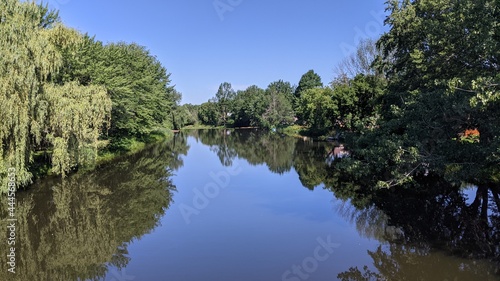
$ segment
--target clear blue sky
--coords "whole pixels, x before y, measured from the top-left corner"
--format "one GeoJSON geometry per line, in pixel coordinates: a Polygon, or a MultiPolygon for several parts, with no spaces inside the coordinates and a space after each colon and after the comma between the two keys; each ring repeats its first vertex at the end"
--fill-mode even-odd
{"type": "Polygon", "coordinates": [[[183,94],[182,103],[199,104],[214,96],[220,83],[228,81],[238,90],[254,84],[264,88],[271,82],[281,79],[297,85],[301,76],[311,68],[322,77],[323,83],[329,83],[334,75],[334,68],[359,40],[366,37],[377,38],[387,28],[382,25],[384,17],[384,0],[317,0],[313,1],[297,0],[280,1],[266,0],[159,0],[144,1],[112,0],[50,0],[43,2],[59,10],[61,18],[66,25],[88,33],[103,42],[133,42],[147,47],[161,62],[171,75],[172,84],[183,94]]]}

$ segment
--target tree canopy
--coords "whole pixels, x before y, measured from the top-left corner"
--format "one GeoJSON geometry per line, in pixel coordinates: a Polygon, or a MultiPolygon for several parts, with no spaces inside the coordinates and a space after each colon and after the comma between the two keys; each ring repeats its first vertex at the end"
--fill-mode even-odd
{"type": "Polygon", "coordinates": [[[146,48],[133,43],[112,43],[107,45],[62,24],[57,12],[31,1],[5,0],[0,3],[0,128],[0,191],[6,191],[8,169],[16,169],[16,185],[25,186],[32,181],[33,167],[41,163],[34,163],[34,158],[41,154],[48,154],[51,173],[64,175],[74,169],[94,163],[99,149],[106,145],[105,140],[116,142],[123,138],[141,138],[163,127],[166,120],[175,104],[179,101],[179,95],[170,85],[169,75],[160,63],[146,48]]]}
{"type": "Polygon", "coordinates": [[[56,13],[48,12],[47,8],[31,2],[22,2],[10,0],[0,2],[1,19],[0,24],[0,91],[0,120],[0,169],[2,192],[7,188],[6,175],[9,168],[16,168],[16,184],[23,185],[30,183],[32,175],[29,169],[35,151],[46,147],[52,151],[52,164],[55,173],[63,175],[77,165],[84,164],[97,153],[97,144],[102,128],[109,117],[111,102],[103,87],[95,86],[85,86],[75,81],[64,83],[54,83],[52,79],[64,65],[63,53],[83,43],[82,36],[77,32],[60,24],[56,13]]]}

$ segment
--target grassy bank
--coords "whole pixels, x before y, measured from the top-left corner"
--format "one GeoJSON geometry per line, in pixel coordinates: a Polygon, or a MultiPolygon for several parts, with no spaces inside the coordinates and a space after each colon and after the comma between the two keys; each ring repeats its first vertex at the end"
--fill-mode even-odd
{"type": "Polygon", "coordinates": [[[124,138],[120,140],[112,145],[100,150],[94,166],[98,166],[109,162],[116,158],[121,156],[134,154],[142,150],[151,144],[157,143],[168,138],[173,136],[173,132],[170,130],[159,130],[153,132],[150,134],[141,138],[124,138]]]}
{"type": "MultiPolygon", "coordinates": [[[[322,141],[326,141],[330,136],[335,136],[337,132],[335,131],[315,130],[311,130],[309,127],[295,124],[290,126],[278,128],[277,132],[287,135],[301,138],[306,137],[311,138],[315,140],[322,141]]],[[[257,129],[260,127],[232,127],[216,126],[199,124],[197,125],[191,125],[181,128],[182,129],[179,131],[186,130],[212,129],[257,129]]]]}
{"type": "Polygon", "coordinates": [[[198,124],[194,125],[189,125],[182,128],[180,129],[183,130],[190,130],[207,129],[223,129],[226,127],[222,126],[215,126],[209,125],[198,124]]]}
{"type": "Polygon", "coordinates": [[[312,130],[309,128],[305,126],[297,125],[293,125],[277,130],[280,132],[287,135],[295,137],[304,138],[304,137],[311,138],[314,140],[321,141],[326,141],[329,139],[328,138],[336,136],[338,132],[333,130],[332,131],[320,130],[312,130]]]}

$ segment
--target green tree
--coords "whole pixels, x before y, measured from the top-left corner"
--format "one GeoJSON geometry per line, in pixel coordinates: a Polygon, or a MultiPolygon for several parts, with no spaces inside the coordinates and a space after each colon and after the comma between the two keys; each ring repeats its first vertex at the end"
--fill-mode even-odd
{"type": "Polygon", "coordinates": [[[190,125],[194,125],[198,123],[198,106],[195,106],[191,104],[183,104],[185,105],[178,106],[172,111],[171,116],[171,120],[172,124],[171,127],[176,130],[178,130],[186,126],[190,125]]]}
{"type": "Polygon", "coordinates": [[[338,109],[336,101],[333,100],[333,90],[328,87],[324,88],[314,88],[303,91],[299,100],[297,111],[307,126],[314,132],[323,133],[327,130],[332,128],[333,124],[332,122],[338,114],[338,109]]]}
{"type": "MultiPolygon", "coordinates": [[[[97,56],[100,60],[94,62],[94,68],[91,74],[93,83],[103,85],[107,88],[113,102],[112,121],[110,135],[114,137],[142,137],[146,136],[156,129],[161,128],[163,123],[169,115],[169,109],[177,102],[179,95],[170,85],[170,75],[157,59],[144,47],[136,44],[113,43],[99,48],[97,56]]],[[[100,46],[101,42],[95,42],[100,46]]]]}
{"type": "Polygon", "coordinates": [[[219,110],[219,114],[221,121],[222,125],[226,126],[228,118],[232,112],[231,111],[233,101],[236,94],[232,88],[231,83],[225,82],[220,85],[218,90],[214,98],[214,102],[216,103],[219,110]]]}
{"type": "Polygon", "coordinates": [[[28,169],[36,149],[45,148],[52,150],[52,164],[54,173],[64,174],[77,165],[84,165],[97,152],[97,143],[102,127],[108,119],[111,103],[103,87],[80,85],[77,81],[57,84],[52,83],[51,77],[56,76],[63,65],[63,51],[76,48],[82,43],[82,37],[79,33],[60,24],[56,12],[49,12],[46,6],[40,6],[33,2],[23,2],[10,0],[0,2],[0,78],[0,136],[0,183],[2,192],[7,188],[7,173],[10,168],[16,169],[16,183],[21,186],[30,183],[32,175],[28,169]]]}
{"type": "Polygon", "coordinates": [[[238,92],[235,98],[234,107],[234,125],[239,127],[254,126],[262,126],[262,116],[266,109],[265,91],[257,86],[254,85],[249,87],[243,91],[238,91],[238,92]]]}
{"type": "Polygon", "coordinates": [[[213,102],[212,101],[208,101],[208,102],[203,103],[199,106],[198,113],[198,118],[202,124],[214,126],[216,126],[219,124],[218,113],[217,105],[213,102]]]}
{"type": "Polygon", "coordinates": [[[312,70],[310,70],[304,74],[301,78],[297,87],[294,94],[296,99],[300,98],[302,92],[308,89],[316,88],[319,87],[323,87],[323,83],[321,81],[321,77],[312,70]]]}
{"type": "Polygon", "coordinates": [[[494,0],[475,1],[471,0],[461,1],[450,0],[430,1],[400,1],[392,0],[387,2],[390,14],[386,21],[391,27],[390,31],[383,35],[377,44],[382,47],[388,74],[394,85],[399,84],[398,88],[405,91],[434,89],[436,84],[441,84],[455,78],[462,78],[464,82],[473,80],[484,76],[488,77],[495,76],[499,70],[498,59],[500,50],[498,22],[499,18],[498,2],[494,0]]]}
{"type": "Polygon", "coordinates": [[[269,90],[273,90],[277,92],[282,93],[291,104],[294,105],[295,101],[295,97],[294,95],[296,88],[289,83],[291,82],[286,82],[280,79],[280,80],[271,83],[268,87],[269,90]]]}
{"type": "Polygon", "coordinates": [[[443,0],[439,1],[388,1],[390,14],[386,21],[391,29],[379,40],[378,45],[383,47],[383,56],[378,59],[377,65],[389,78],[388,91],[382,101],[382,119],[377,126],[377,130],[368,131],[354,141],[358,163],[354,158],[346,162],[355,165],[362,166],[383,178],[379,186],[391,186],[398,185],[421,173],[437,173],[457,182],[466,181],[480,184],[484,181],[498,181],[500,158],[497,151],[500,146],[500,126],[498,122],[500,115],[500,80],[498,59],[500,55],[499,16],[498,3],[494,1],[463,1],[443,0]],[[477,142],[459,137],[465,130],[478,128],[480,136],[477,142]]]}
{"type": "Polygon", "coordinates": [[[271,83],[266,90],[266,102],[268,105],[265,111],[262,116],[263,125],[268,128],[276,127],[281,126],[285,126],[293,124],[295,116],[292,104],[284,92],[280,92],[281,89],[279,87],[275,87],[276,83],[271,83]]]}
{"type": "Polygon", "coordinates": [[[107,133],[113,148],[120,148],[121,140],[147,137],[150,133],[167,125],[172,125],[171,118],[173,111],[181,100],[181,95],[170,84],[169,75],[165,69],[155,57],[151,55],[145,47],[136,44],[118,43],[113,43],[106,45],[85,34],[82,44],[78,44],[78,48],[62,49],[63,58],[64,62],[60,72],[52,79],[57,83],[64,83],[68,81],[77,81],[83,85],[97,85],[105,87],[113,102],[112,117],[112,122],[107,133]]]}
{"type": "Polygon", "coordinates": [[[386,85],[385,80],[379,76],[359,74],[352,79],[348,79],[339,83],[332,83],[333,91],[333,98],[336,110],[332,124],[337,128],[351,130],[361,130],[368,127],[375,127],[378,120],[378,116],[380,112],[380,106],[381,100],[385,93],[386,85]]]}

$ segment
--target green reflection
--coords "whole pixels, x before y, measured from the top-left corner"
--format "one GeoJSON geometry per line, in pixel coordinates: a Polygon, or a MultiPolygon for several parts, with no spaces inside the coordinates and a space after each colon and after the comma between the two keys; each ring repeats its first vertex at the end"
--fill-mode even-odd
{"type": "Polygon", "coordinates": [[[274,134],[258,130],[241,130],[237,131],[231,130],[202,130],[189,133],[204,144],[210,146],[212,151],[217,154],[222,164],[226,166],[231,165],[235,157],[243,158],[253,165],[258,165],[265,164],[271,172],[281,174],[290,171],[292,167],[295,147],[296,139],[278,134],[274,134]]]}
{"type": "MultiPolygon", "coordinates": [[[[244,159],[253,165],[266,165],[271,172],[280,174],[295,170],[303,186],[309,189],[321,187],[330,190],[339,200],[335,200],[338,213],[355,225],[361,236],[376,239],[381,245],[377,250],[367,252],[374,262],[363,268],[349,268],[337,277],[343,280],[479,280],[496,280],[500,256],[500,187],[491,185],[478,187],[468,201],[462,189],[436,176],[416,178],[413,184],[398,188],[374,190],[366,183],[327,161],[327,157],[336,144],[312,142],[257,130],[202,130],[187,133],[212,149],[223,165],[231,165],[236,158],[244,159]]],[[[127,244],[153,230],[169,205],[175,188],[169,179],[172,172],[183,165],[181,155],[187,154],[187,134],[179,134],[169,142],[154,146],[136,155],[124,158],[91,173],[75,175],[64,181],[47,179],[32,192],[20,193],[18,197],[17,268],[16,280],[72,280],[99,279],[107,275],[109,266],[124,268],[129,262],[127,244]]],[[[0,280],[13,280],[4,269],[0,274],[0,280]]],[[[1,205],[0,216],[6,218],[5,204],[1,205]]],[[[6,243],[0,243],[0,252],[7,253],[6,243]]],[[[5,265],[7,256],[1,255],[0,262],[5,265]]],[[[7,220],[1,219],[1,227],[5,229],[7,220]]],[[[368,173],[361,178],[369,178],[368,173]]]]}
{"type": "Polygon", "coordinates": [[[404,188],[379,191],[374,194],[369,204],[363,208],[356,208],[348,205],[339,207],[339,212],[357,226],[359,232],[365,236],[375,238],[384,244],[376,250],[367,252],[373,260],[373,266],[379,272],[372,272],[366,267],[361,270],[357,268],[351,268],[337,277],[342,280],[500,280],[500,202],[498,198],[499,186],[482,186],[475,188],[470,204],[462,190],[439,178],[424,178],[417,180],[415,185],[404,188]],[[446,255],[456,256],[463,259],[452,259],[446,255]]]}
{"type": "Polygon", "coordinates": [[[370,270],[368,266],[364,266],[361,270],[357,267],[353,267],[339,275],[331,280],[354,281],[372,281],[413,280],[430,281],[428,280],[450,281],[459,280],[463,281],[492,280],[498,280],[498,276],[494,276],[494,266],[488,263],[462,259],[453,259],[443,254],[428,248],[422,248],[395,243],[379,246],[375,251],[368,251],[368,255],[373,259],[373,266],[376,270],[370,270]]]}
{"type": "MultiPolygon", "coordinates": [[[[133,156],[121,158],[93,172],[72,175],[63,181],[56,179],[47,179],[31,191],[17,194],[18,203],[16,211],[17,224],[16,259],[16,275],[11,274],[4,268],[7,261],[5,254],[0,257],[4,269],[0,273],[0,280],[96,280],[104,278],[110,266],[124,268],[129,262],[127,247],[130,242],[152,231],[158,224],[159,220],[170,205],[175,188],[170,179],[173,171],[183,165],[180,155],[187,153],[188,149],[185,136],[177,135],[170,141],[152,146],[133,156]]],[[[7,218],[5,204],[2,204],[0,218],[7,218]]],[[[0,243],[0,253],[7,253],[7,243],[0,243]]],[[[6,220],[2,219],[2,230],[6,227],[6,220]]]]}
{"type": "MultiPolygon", "coordinates": [[[[211,146],[223,165],[230,165],[236,157],[243,158],[253,165],[265,164],[272,173],[283,173],[295,169],[303,186],[311,190],[320,186],[329,190],[343,203],[337,206],[337,211],[348,221],[356,225],[357,230],[362,237],[378,239],[384,246],[369,254],[374,260],[373,266],[376,270],[352,268],[337,277],[346,280],[452,280],[458,275],[468,276],[473,280],[479,276],[492,277],[494,272],[498,271],[500,256],[500,210],[499,187],[493,186],[482,186],[478,188],[472,203],[467,204],[465,195],[460,188],[443,179],[433,175],[416,178],[415,182],[398,188],[378,190],[372,187],[368,179],[377,177],[367,173],[360,176],[335,164],[342,160],[327,161],[328,154],[339,144],[333,143],[308,141],[256,130],[206,130],[189,133],[202,143],[211,146]],[[433,275],[433,271],[441,271],[440,267],[446,271],[433,275]],[[462,259],[445,257],[451,255],[462,259]]],[[[459,280],[469,280],[460,276],[459,280]]]]}

